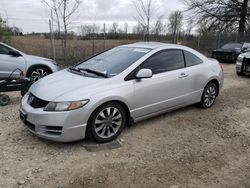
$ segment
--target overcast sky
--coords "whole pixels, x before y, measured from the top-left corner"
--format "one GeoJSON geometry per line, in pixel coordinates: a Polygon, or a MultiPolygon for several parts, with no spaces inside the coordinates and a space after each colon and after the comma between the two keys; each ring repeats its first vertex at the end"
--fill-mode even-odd
{"type": "MultiPolygon", "coordinates": [[[[133,6],[133,0],[83,0],[77,12],[72,19],[73,23],[72,25],[74,30],[77,30],[77,26],[93,23],[96,19],[96,24],[101,24],[105,23],[108,25],[115,21],[120,23],[121,26],[124,22],[128,22],[131,25],[135,24],[134,17],[137,15],[133,6]]],[[[48,22],[49,17],[45,7],[39,0],[0,0],[0,16],[4,18],[8,18],[8,22],[10,26],[14,25],[22,29],[24,33],[31,32],[45,32],[49,31],[48,22]]],[[[155,14],[155,18],[160,15],[164,15],[164,18],[167,19],[170,13],[175,10],[183,10],[184,8],[182,0],[152,0],[157,10],[155,14]]]]}

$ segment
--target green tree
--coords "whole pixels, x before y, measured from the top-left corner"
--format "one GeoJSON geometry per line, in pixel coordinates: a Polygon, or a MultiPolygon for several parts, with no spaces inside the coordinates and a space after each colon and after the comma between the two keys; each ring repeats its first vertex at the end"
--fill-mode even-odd
{"type": "Polygon", "coordinates": [[[0,41],[7,42],[9,42],[13,33],[11,29],[12,28],[7,27],[7,24],[5,20],[0,17],[0,41]]]}

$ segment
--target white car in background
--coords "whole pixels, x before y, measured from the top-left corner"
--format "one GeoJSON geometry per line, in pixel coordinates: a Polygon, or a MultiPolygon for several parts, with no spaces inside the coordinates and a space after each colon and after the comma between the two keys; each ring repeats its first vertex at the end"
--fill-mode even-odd
{"type": "Polygon", "coordinates": [[[10,77],[15,78],[19,76],[21,71],[26,77],[33,79],[32,80],[36,81],[41,78],[59,70],[59,68],[55,62],[53,60],[41,57],[29,55],[22,52],[4,43],[0,42],[0,80],[4,80],[9,78],[10,77]]]}

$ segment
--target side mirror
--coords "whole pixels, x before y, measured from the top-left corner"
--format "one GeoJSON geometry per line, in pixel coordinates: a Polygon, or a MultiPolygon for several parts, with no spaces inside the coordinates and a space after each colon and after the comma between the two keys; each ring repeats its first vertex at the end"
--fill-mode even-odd
{"type": "Polygon", "coordinates": [[[22,56],[18,51],[12,50],[10,52],[9,50],[9,55],[16,57],[18,57],[22,56]]]}
{"type": "Polygon", "coordinates": [[[245,48],[242,49],[243,52],[247,52],[250,51],[250,48],[245,47],[245,48]]]}
{"type": "Polygon", "coordinates": [[[138,71],[136,75],[136,78],[141,79],[146,78],[150,78],[154,75],[153,74],[151,69],[142,69],[138,71]]]}

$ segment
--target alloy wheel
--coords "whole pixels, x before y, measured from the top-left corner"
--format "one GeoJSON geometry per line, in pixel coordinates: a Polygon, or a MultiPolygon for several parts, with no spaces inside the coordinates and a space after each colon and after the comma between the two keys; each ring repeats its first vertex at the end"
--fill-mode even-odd
{"type": "Polygon", "coordinates": [[[109,138],[115,135],[119,130],[122,124],[122,115],[118,108],[112,107],[108,107],[104,109],[96,116],[96,117],[94,125],[94,129],[97,135],[102,138],[109,138]]]}
{"type": "Polygon", "coordinates": [[[36,81],[42,78],[43,77],[47,76],[48,74],[47,70],[46,70],[42,68],[38,68],[33,71],[32,72],[30,78],[34,81],[36,81]]]}
{"type": "Polygon", "coordinates": [[[204,104],[206,107],[210,107],[214,104],[216,97],[217,93],[216,88],[214,85],[210,85],[205,92],[204,99],[204,104]]]}

